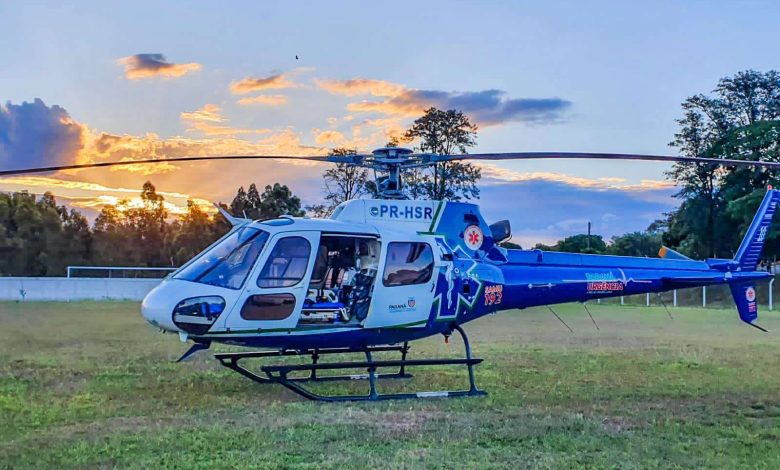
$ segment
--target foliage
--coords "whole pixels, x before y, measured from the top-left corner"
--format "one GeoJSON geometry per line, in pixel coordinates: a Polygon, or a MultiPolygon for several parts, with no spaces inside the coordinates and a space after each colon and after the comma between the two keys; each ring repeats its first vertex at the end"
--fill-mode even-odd
{"type": "Polygon", "coordinates": [[[577,253],[588,253],[593,254],[605,252],[607,248],[602,236],[598,235],[576,234],[565,238],[559,241],[554,246],[549,246],[541,244],[537,244],[534,248],[548,251],[555,251],[577,253]]]}
{"type": "MultiPolygon", "coordinates": [[[[780,73],[773,70],[765,73],[749,70],[720,80],[712,96],[698,94],[682,102],[683,117],[678,120],[680,128],[670,145],[678,148],[683,155],[758,161],[780,162],[780,73]]],[[[710,164],[677,163],[668,174],[681,187],[676,196],[682,200],[679,209],[669,214],[659,225],[666,229],[663,242],[697,259],[712,256],[731,256],[750,222],[746,215],[736,210],[756,209],[758,203],[755,193],[777,178],[777,171],[763,168],[722,167],[710,164]]],[[[765,254],[768,258],[776,256],[779,248],[777,230],[770,233],[765,254]]]]}
{"type": "Polygon", "coordinates": [[[500,247],[508,249],[514,249],[521,250],[522,246],[516,243],[509,241],[504,241],[499,244],[500,247]]]}
{"type": "MultiPolygon", "coordinates": [[[[8,194],[0,193],[0,276],[63,276],[68,265],[106,266],[178,267],[200,252],[229,230],[229,224],[220,217],[213,217],[192,201],[187,201],[187,212],[173,218],[166,208],[164,197],[158,194],[154,185],[147,181],[140,191],[140,204],[136,206],[125,200],[102,208],[91,227],[85,217],[77,210],[59,206],[51,192],[39,198],[26,192],[8,194]]],[[[233,214],[258,218],[270,218],[282,215],[302,216],[301,202],[287,186],[276,183],[265,187],[261,194],[253,183],[247,191],[240,187],[230,207],[233,214]]]]}
{"type": "Polygon", "coordinates": [[[613,237],[608,245],[601,236],[592,234],[589,241],[587,234],[579,234],[570,236],[558,241],[553,245],[536,244],[534,248],[546,251],[597,254],[604,254],[624,256],[649,257],[656,257],[661,244],[661,233],[656,231],[649,231],[641,232],[637,231],[613,237]]]}
{"type": "MultiPolygon", "coordinates": [[[[339,204],[346,201],[359,198],[365,195],[374,193],[375,186],[370,177],[368,169],[342,163],[338,163],[327,168],[323,174],[324,185],[325,203],[309,206],[305,208],[319,218],[327,218],[339,204]]],[[[358,149],[350,148],[334,148],[328,154],[332,156],[343,156],[356,154],[358,149]]]]}
{"type": "Polygon", "coordinates": [[[76,210],[69,210],[64,206],[57,206],[54,196],[47,192],[39,199],[25,191],[11,194],[0,193],[0,275],[11,276],[51,276],[64,274],[66,266],[79,263],[89,256],[93,240],[87,220],[76,210]]]}
{"type": "Polygon", "coordinates": [[[301,209],[301,201],[298,197],[293,195],[291,190],[287,186],[276,183],[265,186],[263,193],[259,193],[255,183],[251,183],[247,192],[240,186],[230,206],[231,212],[234,216],[252,219],[265,219],[278,217],[283,215],[296,216],[302,216],[306,213],[301,209]]]}
{"type": "MultiPolygon", "coordinates": [[[[432,107],[424,111],[424,115],[416,120],[403,136],[405,142],[417,142],[417,147],[420,152],[438,154],[465,154],[468,148],[476,145],[477,126],[471,123],[465,114],[456,110],[442,110],[432,107]]],[[[406,187],[412,199],[425,199],[455,201],[466,199],[478,198],[480,193],[477,183],[481,176],[480,168],[471,163],[454,161],[436,163],[432,167],[421,170],[412,170],[406,173],[406,187]]]]}
{"type": "Polygon", "coordinates": [[[606,253],[614,255],[642,257],[657,257],[660,248],[662,244],[661,235],[659,232],[653,232],[649,231],[645,232],[636,231],[619,236],[612,237],[611,243],[607,246],[606,253]]]}

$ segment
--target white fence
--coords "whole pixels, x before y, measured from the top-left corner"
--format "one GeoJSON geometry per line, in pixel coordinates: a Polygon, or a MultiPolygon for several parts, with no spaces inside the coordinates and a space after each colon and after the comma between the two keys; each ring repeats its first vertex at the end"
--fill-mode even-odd
{"type": "Polygon", "coordinates": [[[130,278],[162,278],[179,268],[167,267],[123,267],[85,266],[67,266],[66,277],[70,278],[75,277],[87,277],[130,278]],[[80,272],[87,272],[92,273],[92,276],[79,276],[75,274],[80,272]],[[154,273],[155,275],[149,277],[148,273],[154,273]],[[128,276],[127,273],[134,273],[128,276]]]}
{"type": "Polygon", "coordinates": [[[142,300],[149,291],[162,281],[158,279],[114,278],[73,278],[51,277],[0,277],[0,301],[66,301],[89,300],[142,300]]]}

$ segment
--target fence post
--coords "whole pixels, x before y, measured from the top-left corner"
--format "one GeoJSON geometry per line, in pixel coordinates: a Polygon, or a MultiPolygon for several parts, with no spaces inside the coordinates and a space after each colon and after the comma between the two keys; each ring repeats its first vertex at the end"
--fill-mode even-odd
{"type": "Polygon", "coordinates": [[[649,307],[650,305],[650,295],[648,292],[646,295],[646,306],[649,307]]]}
{"type": "Polygon", "coordinates": [[[769,282],[768,286],[769,288],[769,293],[768,300],[769,298],[768,307],[769,311],[773,310],[773,291],[772,289],[774,281],[775,283],[775,278],[773,277],[769,282]]]}
{"type": "Polygon", "coordinates": [[[705,308],[706,308],[706,294],[707,290],[706,286],[703,286],[702,297],[702,307],[705,308]]]}
{"type": "Polygon", "coordinates": [[[676,307],[677,307],[677,289],[673,290],[673,306],[676,307]]]}
{"type": "Polygon", "coordinates": [[[624,305],[624,297],[622,296],[620,296],[620,301],[621,305],[624,305]]]}

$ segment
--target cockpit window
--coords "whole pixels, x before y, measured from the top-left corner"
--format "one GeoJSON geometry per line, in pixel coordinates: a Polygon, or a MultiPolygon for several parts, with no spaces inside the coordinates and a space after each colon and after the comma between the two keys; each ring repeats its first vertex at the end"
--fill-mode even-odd
{"type": "Polygon", "coordinates": [[[267,241],[269,236],[268,232],[250,227],[243,227],[230,234],[175,275],[174,278],[237,290],[241,288],[248,274],[267,241]]]}

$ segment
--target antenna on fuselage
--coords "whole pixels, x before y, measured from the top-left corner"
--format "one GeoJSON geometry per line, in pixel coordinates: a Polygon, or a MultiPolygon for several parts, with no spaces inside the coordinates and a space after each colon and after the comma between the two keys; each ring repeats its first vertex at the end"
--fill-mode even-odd
{"type": "Polygon", "coordinates": [[[572,333],[575,333],[572,329],[549,305],[546,306],[560,322],[572,333]]]}
{"type": "Polygon", "coordinates": [[[660,292],[656,294],[658,298],[665,310],[671,320],[674,320],[674,318],[671,313],[662,297],[660,292]]]}
{"type": "Polygon", "coordinates": [[[585,302],[582,302],[582,304],[584,308],[594,325],[597,331],[600,331],[600,329],[598,325],[587,306],[585,302]]]}

